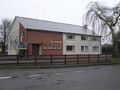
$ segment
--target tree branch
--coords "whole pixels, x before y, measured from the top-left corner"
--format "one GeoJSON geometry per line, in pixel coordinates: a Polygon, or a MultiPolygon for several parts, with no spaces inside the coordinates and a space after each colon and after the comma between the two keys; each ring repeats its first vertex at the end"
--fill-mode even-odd
{"type": "Polygon", "coordinates": [[[102,20],[109,26],[110,26],[108,22],[103,18],[102,17],[97,11],[93,10],[98,16],[101,20],[102,20]]]}
{"type": "Polygon", "coordinates": [[[117,23],[119,19],[120,21],[119,16],[120,18],[120,13],[116,18],[115,24],[114,22],[113,25],[114,27],[117,23]]]}

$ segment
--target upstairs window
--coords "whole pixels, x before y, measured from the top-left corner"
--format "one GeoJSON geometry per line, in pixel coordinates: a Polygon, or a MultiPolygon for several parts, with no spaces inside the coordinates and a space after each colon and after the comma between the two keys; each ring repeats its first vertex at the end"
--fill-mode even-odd
{"type": "Polygon", "coordinates": [[[24,32],[20,32],[20,36],[22,37],[26,35],[25,34],[24,32]]]}
{"type": "Polygon", "coordinates": [[[67,40],[68,39],[72,40],[75,39],[75,35],[73,34],[67,34],[66,38],[67,36],[67,40]]]}
{"type": "Polygon", "coordinates": [[[97,37],[92,37],[92,41],[99,41],[99,38],[97,37]]]}
{"type": "Polygon", "coordinates": [[[24,32],[20,32],[20,42],[22,42],[25,35],[25,33],[24,32]]]}
{"type": "Polygon", "coordinates": [[[81,35],[81,40],[88,40],[88,37],[85,35],[81,35]]]}

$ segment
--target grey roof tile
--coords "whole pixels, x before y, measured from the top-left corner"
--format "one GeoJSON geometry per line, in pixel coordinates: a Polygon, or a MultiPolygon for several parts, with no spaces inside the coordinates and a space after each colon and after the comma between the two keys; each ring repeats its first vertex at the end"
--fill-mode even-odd
{"type": "Polygon", "coordinates": [[[86,31],[83,27],[83,26],[74,25],[70,24],[61,23],[48,21],[43,20],[39,20],[30,18],[20,17],[16,16],[15,18],[16,18],[18,22],[22,24],[25,28],[29,29],[38,30],[51,31],[56,32],[69,33],[82,34],[93,35],[93,31],[88,29],[86,31]]]}

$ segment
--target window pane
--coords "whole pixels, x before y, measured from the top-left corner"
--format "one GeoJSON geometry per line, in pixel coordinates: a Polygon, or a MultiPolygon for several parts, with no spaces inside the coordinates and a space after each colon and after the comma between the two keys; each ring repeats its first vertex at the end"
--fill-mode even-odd
{"type": "Polygon", "coordinates": [[[26,34],[24,32],[20,32],[20,36],[22,37],[26,34]]]}
{"type": "Polygon", "coordinates": [[[74,51],[75,50],[75,46],[66,46],[66,50],[69,51],[74,51]]]}
{"type": "Polygon", "coordinates": [[[67,34],[67,39],[75,39],[75,35],[73,34],[67,34]]]}
{"type": "Polygon", "coordinates": [[[88,46],[81,46],[81,51],[88,51],[88,46]]]}
{"type": "Polygon", "coordinates": [[[97,37],[92,37],[92,40],[95,41],[99,41],[99,38],[97,37]]]}
{"type": "Polygon", "coordinates": [[[93,46],[93,50],[94,52],[98,52],[99,50],[99,46],[93,46]]]}
{"type": "Polygon", "coordinates": [[[84,51],[84,46],[81,46],[81,51],[84,51]]]}
{"type": "Polygon", "coordinates": [[[87,40],[89,38],[87,36],[83,35],[81,35],[81,40],[87,40]]]}

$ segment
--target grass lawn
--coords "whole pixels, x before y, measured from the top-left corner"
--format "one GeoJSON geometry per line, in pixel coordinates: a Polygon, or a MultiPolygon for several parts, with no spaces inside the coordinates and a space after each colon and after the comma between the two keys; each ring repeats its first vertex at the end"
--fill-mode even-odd
{"type": "Polygon", "coordinates": [[[0,53],[2,50],[0,46],[0,48],[0,53]]]}
{"type": "Polygon", "coordinates": [[[120,56],[116,57],[114,57],[111,59],[111,63],[116,64],[120,64],[120,56]]]}

